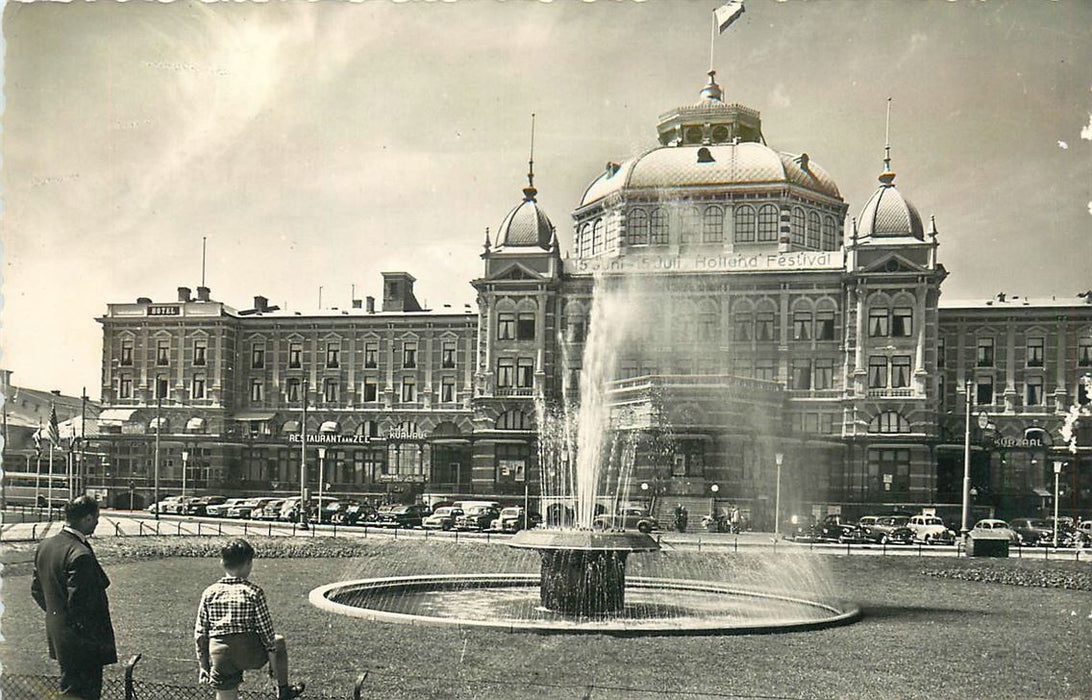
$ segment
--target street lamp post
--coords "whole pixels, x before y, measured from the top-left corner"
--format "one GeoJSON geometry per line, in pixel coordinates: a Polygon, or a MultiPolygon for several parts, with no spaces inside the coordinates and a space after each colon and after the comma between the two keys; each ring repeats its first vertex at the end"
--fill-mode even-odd
{"type": "Polygon", "coordinates": [[[1058,546],[1059,506],[1060,476],[1063,466],[1063,462],[1059,461],[1055,461],[1053,465],[1054,467],[1054,507],[1053,530],[1053,542],[1056,549],[1058,546]]]}
{"type": "Polygon", "coordinates": [[[307,403],[308,381],[305,377],[302,383],[302,390],[301,394],[302,404],[302,418],[300,428],[301,443],[300,460],[300,499],[298,509],[298,518],[301,529],[307,529],[305,509],[306,491],[306,455],[307,435],[306,431],[307,427],[307,403]]]}
{"type": "Polygon", "coordinates": [[[964,469],[962,498],[961,536],[966,539],[969,529],[971,478],[970,469],[970,438],[971,394],[973,386],[972,380],[968,379],[965,384],[965,431],[964,454],[964,469]]]}
{"type": "Polygon", "coordinates": [[[154,454],[154,503],[156,504],[155,513],[155,519],[159,521],[160,502],[159,491],[160,451],[161,406],[163,400],[158,394],[158,386],[157,388],[155,429],[154,454]]]}
{"type": "Polygon", "coordinates": [[[780,451],[775,454],[776,468],[777,466],[776,477],[775,506],[775,524],[774,537],[775,541],[780,538],[780,497],[781,471],[784,455],[780,451]]]}
{"type": "Polygon", "coordinates": [[[181,496],[184,497],[186,492],[187,470],[189,454],[188,450],[184,449],[181,451],[182,471],[182,475],[181,496]]]}
{"type": "Polygon", "coordinates": [[[318,501],[318,515],[317,519],[320,524],[322,521],[322,513],[323,501],[322,501],[324,485],[324,467],[326,452],[326,448],[321,446],[317,448],[319,464],[318,501]]]}
{"type": "Polygon", "coordinates": [[[710,501],[710,515],[715,521],[716,517],[716,497],[719,490],[719,485],[714,483],[710,487],[712,494],[710,501]]]}

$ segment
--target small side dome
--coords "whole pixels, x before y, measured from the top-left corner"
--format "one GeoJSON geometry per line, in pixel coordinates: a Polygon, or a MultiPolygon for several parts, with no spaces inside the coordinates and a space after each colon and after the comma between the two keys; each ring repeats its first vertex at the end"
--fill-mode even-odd
{"type": "Polygon", "coordinates": [[[896,189],[893,183],[896,174],[888,170],[879,176],[880,186],[864,206],[859,218],[858,238],[873,238],[911,237],[924,241],[924,229],[920,215],[915,206],[896,189]]]}
{"type": "Polygon", "coordinates": [[[539,207],[535,198],[536,192],[532,186],[524,189],[524,200],[509,212],[498,229],[495,240],[495,249],[519,247],[537,247],[550,251],[554,233],[554,226],[543,210],[539,207]]]}

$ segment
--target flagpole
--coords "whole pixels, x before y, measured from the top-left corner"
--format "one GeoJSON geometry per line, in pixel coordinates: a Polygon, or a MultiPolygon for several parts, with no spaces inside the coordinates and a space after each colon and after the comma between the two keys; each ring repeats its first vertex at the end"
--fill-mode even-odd
{"type": "Polygon", "coordinates": [[[49,457],[49,472],[47,480],[47,506],[50,519],[52,519],[52,509],[53,473],[53,456],[54,444],[52,440],[50,440],[49,457]]]}
{"type": "Polygon", "coordinates": [[[712,16],[710,51],[710,61],[709,70],[714,71],[714,50],[717,26],[716,13],[714,9],[712,16]]]}
{"type": "Polygon", "coordinates": [[[39,417],[39,423],[38,430],[35,434],[36,464],[36,476],[35,483],[34,504],[35,508],[39,507],[41,468],[41,451],[40,447],[41,435],[41,421],[39,417]]]}

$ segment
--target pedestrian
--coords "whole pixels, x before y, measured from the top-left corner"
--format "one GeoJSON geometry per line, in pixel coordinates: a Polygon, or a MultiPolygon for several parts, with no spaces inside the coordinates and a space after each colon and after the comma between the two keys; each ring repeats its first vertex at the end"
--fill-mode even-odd
{"type": "Polygon", "coordinates": [[[103,666],[117,662],[116,646],[106,591],[111,582],[97,560],[88,540],[99,522],[99,504],[89,495],[81,495],[65,505],[65,524],[59,533],[43,541],[36,550],[31,592],[34,600],[46,612],[46,630],[50,657],[57,660],[61,671],[60,693],[64,697],[85,700],[100,700],[103,680],[103,666]]]}
{"type": "Polygon", "coordinates": [[[208,683],[216,690],[216,700],[237,700],[239,686],[243,680],[243,671],[260,669],[269,663],[269,674],[277,680],[278,700],[290,700],[302,694],[305,684],[289,685],[287,645],[283,636],[275,633],[264,592],[260,586],[248,581],[256,551],[245,539],[233,539],[221,549],[221,565],[226,575],[205,589],[200,600],[195,627],[195,644],[200,669],[199,682],[208,683]]]}

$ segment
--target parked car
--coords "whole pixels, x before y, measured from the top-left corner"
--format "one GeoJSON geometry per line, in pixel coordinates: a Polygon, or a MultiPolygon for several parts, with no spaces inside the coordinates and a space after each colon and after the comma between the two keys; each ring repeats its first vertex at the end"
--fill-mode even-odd
{"type": "Polygon", "coordinates": [[[499,516],[490,524],[490,531],[513,533],[525,529],[532,529],[542,522],[542,516],[534,512],[528,512],[521,506],[510,506],[501,509],[499,516]]]}
{"type": "Polygon", "coordinates": [[[1088,546],[1092,545],[1092,520],[1081,520],[1076,528],[1080,541],[1083,546],[1088,546]]]}
{"type": "Polygon", "coordinates": [[[973,537],[976,531],[980,532],[987,531],[1007,536],[1012,544],[1019,544],[1020,541],[1019,536],[1010,526],[1008,522],[998,519],[982,519],[975,523],[970,534],[973,537]]]}
{"type": "Polygon", "coordinates": [[[875,543],[888,544],[910,544],[914,538],[914,532],[907,525],[910,516],[900,515],[877,516],[871,515],[861,517],[858,521],[858,530],[862,540],[875,543]]]}
{"type": "Polygon", "coordinates": [[[918,514],[910,517],[907,526],[913,531],[915,540],[925,544],[954,544],[956,534],[945,525],[943,519],[935,515],[918,514]]]}
{"type": "Polygon", "coordinates": [[[285,499],[279,499],[275,498],[266,503],[261,507],[256,509],[251,512],[251,519],[270,521],[278,520],[285,499]]]}
{"type": "Polygon", "coordinates": [[[818,538],[824,540],[841,542],[852,541],[856,539],[856,523],[852,522],[842,514],[828,514],[818,523],[816,534],[818,538]]]}
{"type": "Polygon", "coordinates": [[[625,507],[619,515],[603,514],[596,516],[593,522],[593,528],[597,530],[608,530],[612,529],[635,530],[645,533],[660,529],[658,522],[645,508],[631,507],[625,507]]]}
{"type": "Polygon", "coordinates": [[[500,511],[497,507],[490,505],[473,505],[466,509],[463,514],[456,518],[454,527],[458,530],[486,530],[494,520],[500,515],[500,511]]]}
{"type": "Polygon", "coordinates": [[[379,509],[375,523],[379,527],[405,528],[421,527],[423,519],[430,513],[424,505],[415,504],[413,505],[405,505],[385,506],[379,509]]]}
{"type": "Polygon", "coordinates": [[[242,498],[230,498],[220,503],[211,503],[206,506],[206,515],[212,517],[227,517],[227,513],[229,509],[248,499],[242,498]]]}
{"type": "Polygon", "coordinates": [[[236,519],[248,519],[253,517],[255,512],[259,510],[266,504],[274,500],[272,497],[256,497],[252,498],[243,499],[229,508],[226,513],[226,517],[236,519]]]}
{"type": "Polygon", "coordinates": [[[185,515],[191,515],[202,516],[207,514],[207,510],[210,505],[217,505],[222,504],[228,499],[224,496],[220,495],[199,496],[185,505],[185,515]]]}
{"type": "Polygon", "coordinates": [[[1018,535],[1020,542],[1023,546],[1035,546],[1041,543],[1045,544],[1053,539],[1053,526],[1050,521],[1038,518],[1017,518],[1010,521],[1010,526],[1018,535]]]}
{"type": "Polygon", "coordinates": [[[198,498],[190,496],[179,496],[175,500],[164,503],[162,513],[181,514],[185,514],[188,506],[198,498]]]}
{"type": "Polygon", "coordinates": [[[813,516],[809,515],[792,514],[782,525],[781,531],[788,540],[810,542],[818,539],[819,527],[813,516]]]}
{"type": "Polygon", "coordinates": [[[326,496],[318,497],[312,496],[308,502],[308,520],[312,522],[326,523],[331,522],[332,515],[339,510],[339,498],[326,496]]]}
{"type": "Polygon", "coordinates": [[[438,529],[446,531],[454,528],[456,519],[464,514],[463,509],[453,506],[442,506],[437,508],[428,516],[423,519],[422,526],[425,529],[438,529]]]}
{"type": "Polygon", "coordinates": [[[1074,519],[1068,516],[1059,516],[1057,530],[1058,534],[1057,543],[1054,542],[1054,518],[1046,518],[1045,521],[1050,531],[1042,544],[1055,547],[1070,547],[1079,546],[1081,537],[1077,529],[1077,524],[1074,519]]]}
{"type": "Polygon", "coordinates": [[[338,524],[345,524],[349,525],[362,524],[368,520],[371,515],[375,513],[375,508],[368,504],[362,503],[349,499],[338,501],[336,510],[331,515],[331,522],[338,524]]]}
{"type": "Polygon", "coordinates": [[[294,522],[299,520],[299,513],[298,509],[300,498],[298,496],[285,499],[282,503],[278,515],[277,519],[283,521],[294,522]]]}
{"type": "Polygon", "coordinates": [[[160,513],[172,512],[176,508],[181,496],[168,496],[155,503],[153,503],[146,508],[147,512],[151,513],[155,513],[158,511],[160,513]]]}

